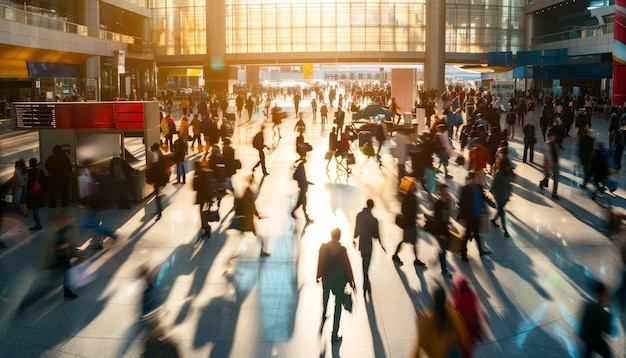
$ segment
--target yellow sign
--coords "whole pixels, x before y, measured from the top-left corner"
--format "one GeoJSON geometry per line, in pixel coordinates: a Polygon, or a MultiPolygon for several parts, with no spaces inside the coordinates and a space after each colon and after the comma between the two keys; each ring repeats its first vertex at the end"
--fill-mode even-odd
{"type": "Polygon", "coordinates": [[[302,68],[303,75],[303,79],[308,80],[313,79],[313,64],[304,64],[302,68]]]}

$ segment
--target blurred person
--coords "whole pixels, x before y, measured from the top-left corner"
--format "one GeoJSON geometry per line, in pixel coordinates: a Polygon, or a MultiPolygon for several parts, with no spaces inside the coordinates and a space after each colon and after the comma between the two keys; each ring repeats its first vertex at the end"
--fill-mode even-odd
{"type": "Polygon", "coordinates": [[[467,357],[472,357],[476,343],[482,341],[485,333],[484,322],[484,315],[480,308],[480,301],[476,293],[472,288],[468,280],[462,274],[456,274],[452,281],[452,298],[454,306],[462,318],[464,325],[469,336],[469,345],[468,350],[464,356],[467,357]]]}
{"type": "Polygon", "coordinates": [[[485,184],[485,169],[488,167],[486,166],[491,164],[491,155],[485,144],[483,140],[479,139],[475,141],[474,146],[470,151],[469,156],[469,161],[468,170],[472,171],[477,178],[477,181],[481,184],[485,184]]]}
{"type": "Polygon", "coordinates": [[[29,167],[27,170],[27,178],[25,190],[26,196],[26,207],[32,212],[35,225],[28,230],[41,230],[42,228],[39,210],[43,205],[43,190],[42,190],[45,173],[37,167],[37,159],[32,157],[29,161],[29,167]]]}
{"type": "Polygon", "coordinates": [[[297,203],[291,212],[291,215],[295,220],[296,216],[295,211],[301,206],[307,223],[312,223],[315,221],[310,218],[307,212],[307,194],[309,185],[313,185],[313,182],[308,181],[304,165],[307,162],[305,156],[299,160],[293,175],[293,179],[296,180],[298,187],[299,191],[297,203]]]}
{"type": "Polygon", "coordinates": [[[445,183],[439,184],[439,198],[434,205],[434,212],[433,216],[434,220],[434,230],[439,246],[439,250],[438,255],[442,276],[446,278],[451,278],[452,275],[447,268],[446,253],[450,239],[449,224],[454,208],[454,203],[449,193],[448,187],[445,183]]]}
{"type": "Polygon", "coordinates": [[[259,160],[254,166],[252,170],[252,175],[254,175],[254,172],[258,166],[261,166],[262,172],[264,176],[269,175],[266,168],[265,159],[265,154],[264,149],[270,149],[264,142],[264,134],[265,126],[261,125],[260,129],[254,137],[252,143],[253,148],[257,150],[259,155],[259,160]]]}
{"type": "Polygon", "coordinates": [[[418,320],[418,331],[417,344],[411,357],[423,357],[422,351],[431,357],[437,358],[466,356],[470,350],[470,340],[467,330],[464,325],[462,317],[452,305],[448,302],[445,291],[440,285],[433,291],[433,297],[434,307],[426,309],[420,312],[418,320]]]}
{"type": "Polygon", "coordinates": [[[244,96],[241,92],[237,96],[235,101],[237,114],[237,118],[240,119],[242,114],[242,112],[244,105],[245,101],[244,96]]]}
{"type": "Polygon", "coordinates": [[[448,173],[449,158],[454,154],[454,150],[450,144],[450,140],[447,132],[448,130],[446,124],[440,124],[436,126],[436,131],[434,140],[439,142],[440,145],[435,144],[435,153],[439,159],[440,164],[439,165],[444,167],[444,173],[445,179],[450,179],[454,178],[448,173]]]}
{"type": "Polygon", "coordinates": [[[333,343],[341,341],[342,337],[338,333],[342,311],[342,306],[346,297],[345,290],[346,284],[350,285],[354,291],[356,288],[351,267],[346,248],[340,244],[341,231],[338,227],[331,231],[331,241],[321,245],[319,252],[316,280],[322,283],[323,291],[323,307],[322,320],[320,326],[320,335],[326,319],[327,306],[331,291],[335,297],[335,302],[333,324],[331,339],[333,343]]]}
{"type": "Polygon", "coordinates": [[[93,228],[96,234],[96,243],[93,249],[102,249],[103,240],[107,237],[117,240],[118,236],[114,232],[114,230],[104,226],[102,221],[98,213],[101,209],[104,198],[107,193],[102,192],[102,185],[99,180],[103,178],[102,173],[98,173],[96,168],[91,160],[85,160],[84,176],[87,178],[86,183],[87,190],[85,196],[80,199],[80,203],[86,210],[80,225],[81,229],[79,235],[82,238],[84,228],[93,228]]]}
{"type": "Polygon", "coordinates": [[[140,317],[143,322],[148,323],[158,321],[157,314],[163,305],[164,301],[157,284],[158,271],[151,269],[144,263],[139,269],[138,274],[138,278],[143,285],[143,289],[141,301],[141,312],[140,317]]]}
{"type": "Polygon", "coordinates": [[[321,107],[320,110],[321,121],[322,129],[323,130],[327,122],[328,112],[328,108],[326,104],[326,103],[323,102],[321,107]]]}
{"type": "Polygon", "coordinates": [[[403,197],[401,206],[402,224],[403,235],[402,240],[397,246],[392,258],[395,263],[399,265],[403,265],[403,263],[399,257],[398,254],[403,244],[406,243],[413,245],[415,256],[414,266],[425,266],[425,263],[418,259],[417,232],[416,221],[418,206],[418,200],[415,194],[417,190],[417,181],[413,180],[406,193],[403,197]]]}
{"type": "Polygon", "coordinates": [[[392,97],[391,99],[390,110],[397,119],[396,124],[399,124],[401,119],[402,119],[402,115],[399,113],[402,108],[398,105],[395,97],[392,97]]]}
{"type": "Polygon", "coordinates": [[[560,153],[557,148],[559,145],[557,142],[557,134],[554,132],[548,132],[548,141],[545,142],[543,151],[544,157],[543,170],[544,168],[544,178],[539,183],[539,188],[542,192],[544,188],[548,187],[550,176],[553,180],[552,199],[560,199],[557,194],[559,178],[559,159],[560,153]]]}
{"type": "Polygon", "coordinates": [[[311,100],[311,104],[312,116],[313,120],[312,121],[315,125],[316,121],[317,111],[317,103],[315,98],[313,97],[311,100]]]}
{"type": "Polygon", "coordinates": [[[505,146],[502,151],[499,151],[497,162],[494,166],[495,172],[491,186],[490,191],[494,198],[496,205],[497,213],[490,221],[494,227],[499,227],[496,221],[499,217],[504,231],[504,237],[510,237],[510,236],[506,228],[505,211],[504,207],[509,200],[512,192],[512,187],[511,182],[513,179],[513,169],[510,161],[507,156],[508,154],[508,150],[505,146]]]}
{"type": "Polygon", "coordinates": [[[363,292],[364,298],[369,291],[371,298],[371,284],[369,276],[369,268],[371,260],[373,244],[373,239],[378,239],[378,240],[383,251],[386,252],[384,247],[380,238],[378,220],[373,216],[372,211],[375,202],[371,199],[366,200],[366,207],[362,209],[362,211],[357,214],[356,219],[353,240],[353,244],[360,251],[362,259],[363,280],[363,292]],[[358,247],[357,244],[357,237],[358,239],[358,247]]]}
{"type": "Polygon", "coordinates": [[[72,290],[68,271],[72,265],[71,259],[76,257],[76,248],[69,240],[69,231],[72,221],[72,217],[66,214],[51,223],[54,231],[54,236],[48,244],[46,260],[43,264],[47,271],[43,281],[44,283],[31,292],[26,294],[18,309],[18,313],[25,310],[39,300],[47,296],[55,290],[58,286],[59,277],[62,277],[63,296],[67,298],[77,298],[77,296],[72,290]]]}
{"type": "Polygon", "coordinates": [[[11,188],[10,189],[13,194],[13,203],[17,204],[21,210],[24,217],[28,217],[28,209],[26,205],[26,196],[25,192],[27,179],[27,168],[24,159],[20,159],[15,162],[15,166],[11,188]]]}
{"type": "Polygon", "coordinates": [[[592,356],[594,352],[605,358],[613,357],[608,345],[603,336],[611,333],[611,314],[607,309],[609,296],[607,287],[602,282],[595,282],[593,288],[594,300],[586,303],[583,312],[580,323],[580,328],[579,335],[584,344],[584,349],[582,357],[587,358],[592,356]]]}
{"type": "Polygon", "coordinates": [[[109,172],[113,178],[113,182],[115,186],[115,190],[119,190],[119,200],[118,209],[130,209],[128,198],[129,188],[130,184],[129,179],[133,169],[126,161],[121,158],[119,150],[112,153],[112,158],[109,165],[109,172]]]}
{"type": "Polygon", "coordinates": [[[532,163],[534,163],[534,147],[537,142],[537,139],[535,134],[535,130],[534,121],[530,120],[523,128],[523,129],[524,138],[523,136],[524,146],[523,163],[527,163],[527,159],[532,163]]]}
{"type": "Polygon", "coordinates": [[[279,138],[279,141],[282,137],[280,131],[280,125],[282,124],[283,114],[283,113],[276,103],[273,108],[271,110],[271,119],[273,124],[272,128],[273,134],[273,139],[277,134],[279,138]]]}
{"type": "MultiPolygon", "coordinates": [[[[340,135],[342,133],[345,119],[345,112],[343,111],[341,106],[338,106],[337,110],[335,113],[335,117],[334,122],[337,126],[337,130],[340,135]]],[[[332,101],[331,103],[331,108],[332,106],[332,101]]]]}
{"type": "Polygon", "coordinates": [[[306,124],[303,119],[303,113],[301,112],[299,112],[298,116],[298,120],[295,125],[294,128],[294,132],[305,132],[306,130],[306,124]]]}
{"type": "Polygon", "coordinates": [[[183,139],[186,146],[189,139],[189,120],[187,116],[188,115],[183,115],[180,120],[179,137],[183,139]]]}
{"type": "Polygon", "coordinates": [[[265,249],[265,240],[256,234],[255,217],[259,219],[263,218],[258,211],[255,204],[256,196],[251,186],[252,182],[251,180],[249,184],[246,188],[242,196],[236,200],[235,211],[235,217],[240,217],[240,222],[234,227],[242,233],[249,232],[254,234],[256,238],[260,241],[261,245],[260,257],[267,257],[271,255],[265,249]]]}
{"type": "Polygon", "coordinates": [[[328,151],[326,155],[328,158],[328,160],[325,168],[328,173],[329,169],[329,166],[332,160],[334,159],[336,163],[338,163],[337,158],[339,146],[339,143],[336,130],[336,127],[332,127],[331,131],[328,136],[328,151]]]}
{"type": "Polygon", "coordinates": [[[378,141],[378,148],[376,154],[377,159],[379,163],[381,162],[381,158],[380,153],[382,148],[384,144],[389,138],[389,133],[388,128],[385,122],[385,119],[381,119],[377,125],[376,126],[374,138],[378,141]]]}
{"type": "Polygon", "coordinates": [[[165,140],[169,150],[172,151],[173,145],[173,135],[177,132],[175,123],[171,115],[172,114],[167,113],[165,120],[167,125],[168,130],[166,135],[165,133],[165,140]]]}
{"type": "Polygon", "coordinates": [[[182,137],[179,132],[178,137],[174,144],[172,152],[173,152],[173,159],[176,165],[177,184],[181,184],[181,178],[184,185],[186,182],[185,157],[187,156],[188,148],[186,139],[182,137]]]}
{"type": "Polygon", "coordinates": [[[48,194],[49,198],[48,206],[55,209],[56,205],[57,193],[60,193],[61,199],[61,207],[67,207],[69,199],[69,192],[70,178],[73,168],[71,160],[63,150],[60,144],[53,147],[53,154],[46,159],[45,167],[49,174],[49,190],[48,194]]]}
{"type": "Polygon", "coordinates": [[[214,175],[213,171],[209,169],[209,163],[205,160],[201,160],[194,163],[194,167],[193,190],[196,191],[195,205],[199,205],[199,210],[201,225],[201,229],[203,229],[203,237],[210,237],[211,231],[210,223],[203,218],[203,213],[207,205],[211,205],[213,197],[211,185],[214,181],[211,179],[214,175]]]}
{"type": "Polygon", "coordinates": [[[198,147],[199,151],[202,147],[201,130],[202,123],[199,118],[199,116],[197,113],[193,115],[193,118],[191,123],[193,136],[191,144],[192,149],[197,139],[198,147]]]}
{"type": "Polygon", "coordinates": [[[160,220],[162,216],[162,207],[159,194],[159,189],[167,184],[170,175],[169,166],[165,159],[158,143],[154,143],[151,147],[151,151],[147,155],[146,179],[148,184],[152,184],[154,188],[156,212],[155,215],[155,222],[160,220]]]}
{"type": "Polygon", "coordinates": [[[183,114],[183,117],[186,117],[189,107],[189,102],[186,97],[184,94],[180,102],[180,107],[183,114]]]}
{"type": "Polygon", "coordinates": [[[255,106],[254,105],[254,101],[253,101],[251,96],[248,96],[248,97],[245,103],[245,107],[248,115],[248,120],[249,122],[252,118],[253,111],[255,106]]]}
{"type": "Polygon", "coordinates": [[[485,256],[491,254],[491,251],[486,250],[481,243],[480,232],[480,219],[484,209],[486,199],[480,177],[473,172],[469,172],[466,183],[461,189],[458,205],[459,210],[458,219],[463,223],[466,228],[460,254],[462,261],[468,262],[467,253],[467,246],[469,239],[473,236],[476,242],[480,256],[485,256]]]}
{"type": "Polygon", "coordinates": [[[584,129],[581,135],[578,136],[578,155],[584,174],[583,185],[584,188],[589,180],[589,176],[588,176],[591,163],[592,155],[594,150],[595,144],[595,140],[590,134],[588,129],[584,129]]]}

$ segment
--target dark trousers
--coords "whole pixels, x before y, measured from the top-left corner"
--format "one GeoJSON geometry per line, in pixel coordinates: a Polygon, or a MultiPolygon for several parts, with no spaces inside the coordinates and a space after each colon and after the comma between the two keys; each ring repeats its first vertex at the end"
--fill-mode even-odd
{"type": "Polygon", "coordinates": [[[370,252],[361,252],[362,260],[362,267],[364,280],[363,283],[363,288],[364,292],[370,290],[371,286],[370,280],[369,277],[369,265],[370,267],[372,253],[370,252]]]}
{"type": "Polygon", "coordinates": [[[161,215],[162,211],[162,207],[160,199],[159,192],[160,186],[155,184],[154,183],[155,202],[156,207],[157,215],[161,215]]]}
{"type": "Polygon", "coordinates": [[[475,219],[468,220],[463,242],[460,252],[461,256],[467,256],[467,244],[471,235],[473,234],[478,248],[480,253],[484,250],[482,246],[479,232],[480,226],[480,218],[473,218],[475,219]]]}
{"type": "Polygon", "coordinates": [[[444,273],[448,272],[447,267],[446,255],[446,251],[448,247],[448,241],[450,240],[450,236],[447,234],[443,237],[437,236],[437,240],[440,247],[440,252],[439,250],[438,256],[440,264],[441,272],[444,273]]]}
{"type": "Polygon", "coordinates": [[[299,192],[298,199],[296,205],[293,209],[293,213],[294,212],[301,206],[306,217],[308,217],[307,210],[307,196],[306,198],[307,193],[307,189],[301,188],[300,187],[299,192]]]}
{"type": "Polygon", "coordinates": [[[330,286],[325,286],[323,292],[323,309],[322,320],[324,320],[326,316],[328,302],[331,290],[335,298],[334,316],[333,323],[332,336],[334,337],[338,335],[338,331],[342,312],[342,305],[344,301],[344,291],[345,283],[344,286],[336,285],[330,286]]]}
{"type": "Polygon", "coordinates": [[[612,357],[610,350],[606,341],[602,340],[598,342],[585,342],[585,348],[583,357],[588,358],[592,357],[594,352],[601,356],[601,357],[608,358],[612,357]]]}
{"type": "Polygon", "coordinates": [[[544,170],[544,178],[542,181],[547,188],[550,176],[553,180],[553,184],[552,195],[555,196],[557,195],[558,186],[559,178],[559,170],[558,166],[555,165],[552,169],[551,171],[544,170]]]}
{"type": "Polygon", "coordinates": [[[534,144],[530,143],[524,143],[524,147],[523,162],[527,162],[527,157],[531,163],[532,162],[534,161],[534,144]]]}
{"type": "Polygon", "coordinates": [[[49,181],[50,185],[49,198],[49,207],[56,207],[57,193],[60,193],[62,207],[67,207],[69,199],[69,175],[52,175],[49,181]]]}
{"type": "Polygon", "coordinates": [[[265,162],[265,154],[262,148],[259,151],[258,149],[259,157],[259,161],[255,165],[253,168],[254,171],[260,164],[262,170],[264,174],[267,173],[265,162]]]}
{"type": "Polygon", "coordinates": [[[504,208],[506,203],[507,202],[502,202],[496,201],[497,215],[491,220],[495,220],[494,221],[499,217],[501,221],[501,225],[504,231],[507,231],[506,227],[505,212],[504,208]]]}
{"type": "Polygon", "coordinates": [[[192,140],[191,145],[193,148],[195,141],[196,143],[196,139],[198,143],[198,146],[202,146],[202,142],[201,135],[199,132],[198,134],[194,134],[192,140]]]}
{"type": "Polygon", "coordinates": [[[182,162],[177,162],[176,164],[177,182],[180,182],[182,177],[182,182],[185,183],[186,181],[186,174],[184,165],[184,161],[182,162]]]}

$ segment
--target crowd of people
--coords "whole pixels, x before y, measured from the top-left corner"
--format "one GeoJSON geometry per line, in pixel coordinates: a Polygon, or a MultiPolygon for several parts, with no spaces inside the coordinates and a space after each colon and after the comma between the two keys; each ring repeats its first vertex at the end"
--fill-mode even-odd
{"type": "MultiPolygon", "coordinates": [[[[400,214],[396,221],[403,234],[390,259],[397,265],[404,265],[399,255],[404,244],[411,244],[415,257],[413,265],[421,268],[426,264],[418,258],[418,192],[420,184],[433,199],[433,215],[427,231],[436,238],[442,278],[451,281],[451,290],[437,287],[433,293],[434,307],[420,311],[417,343],[413,356],[420,356],[422,351],[433,357],[456,356],[471,357],[476,344],[485,337],[486,323],[479,298],[462,274],[451,275],[445,258],[454,240],[462,240],[457,253],[463,261],[469,262],[467,242],[475,240],[480,257],[492,254],[481,237],[481,225],[500,227],[505,238],[511,236],[507,229],[506,208],[516,176],[508,141],[516,138],[516,128],[524,144],[523,163],[532,164],[538,135],[534,125],[537,102],[542,103],[539,124],[544,143],[542,168],[546,174],[538,186],[541,191],[553,180],[552,198],[558,201],[559,157],[563,151],[564,139],[572,135],[578,136],[579,155],[585,175],[581,187],[590,182],[596,187],[595,196],[613,188],[608,179],[609,173],[620,169],[624,141],[621,130],[626,116],[622,109],[611,115],[609,152],[588,134],[592,116],[585,96],[553,98],[545,93],[538,102],[531,96],[512,97],[508,102],[510,109],[502,121],[499,98],[452,86],[442,96],[427,90],[421,98],[429,108],[427,120],[428,129],[418,136],[399,125],[394,133],[381,121],[382,134],[373,137],[378,143],[378,160],[383,143],[393,138],[404,147],[396,153],[401,193],[400,214]],[[467,175],[455,203],[450,193],[448,165],[455,155],[457,164],[466,165],[467,175]],[[466,229],[461,237],[454,235],[451,224],[454,218],[466,229]],[[473,113],[463,113],[465,101],[475,104],[473,113]],[[443,111],[435,113],[434,101],[443,100],[443,111]],[[488,206],[495,208],[495,216],[488,216],[488,206]],[[435,179],[438,172],[444,175],[440,182],[435,179]],[[578,129],[571,134],[572,124],[578,129]]],[[[155,221],[161,220],[163,209],[160,199],[160,190],[171,182],[171,167],[176,166],[175,185],[187,184],[185,162],[196,143],[204,155],[195,162],[192,182],[204,237],[211,237],[211,222],[218,221],[221,199],[228,194],[236,195],[231,179],[242,167],[231,141],[236,126],[229,112],[228,100],[219,95],[196,98],[192,96],[181,99],[182,116],[177,127],[172,114],[173,106],[165,102],[160,127],[164,139],[162,143],[154,143],[146,156],[146,179],[154,188],[155,221]]],[[[396,109],[388,87],[346,82],[338,95],[337,88],[242,88],[235,101],[237,120],[243,124],[244,107],[249,121],[255,112],[262,113],[262,122],[252,140],[252,148],[258,152],[258,161],[251,169],[249,184],[234,201],[234,217],[230,227],[244,233],[251,233],[260,240],[260,257],[270,256],[265,243],[257,234],[255,220],[265,218],[255,207],[257,192],[253,173],[260,167],[263,177],[268,177],[265,152],[269,149],[265,133],[270,125],[277,141],[282,138],[280,127],[287,115],[272,100],[281,95],[292,97],[297,120],[294,130],[297,134],[295,149],[298,158],[293,165],[293,176],[298,188],[297,202],[290,212],[293,219],[300,208],[308,225],[314,223],[307,209],[307,189],[313,184],[307,177],[307,155],[312,149],[306,141],[307,127],[299,107],[302,99],[310,100],[314,124],[317,119],[317,104],[322,124],[337,99],[333,128],[328,135],[327,172],[332,159],[339,164],[351,151],[351,141],[355,140],[344,126],[344,104],[363,101],[365,96],[396,109]]],[[[21,213],[26,217],[32,215],[34,223],[30,230],[43,229],[38,209],[43,206],[45,182],[49,207],[68,206],[69,179],[74,169],[70,159],[60,146],[55,146],[45,165],[48,174],[38,167],[37,159],[31,158],[28,168],[23,160],[17,161],[11,191],[21,213]]],[[[323,287],[323,311],[320,328],[321,334],[326,320],[326,308],[331,293],[336,297],[331,342],[341,342],[339,331],[342,310],[351,310],[349,289],[356,294],[357,288],[346,248],[340,244],[341,230],[335,228],[330,233],[330,241],[320,247],[316,277],[323,287]]],[[[128,208],[128,178],[131,168],[114,152],[107,174],[87,163],[83,173],[85,184],[80,203],[89,211],[84,226],[94,227],[98,237],[118,239],[115,232],[103,225],[98,215],[98,202],[93,184],[103,182],[105,176],[120,188],[119,208],[128,208]]],[[[368,199],[356,218],[352,242],[361,254],[363,278],[362,295],[371,299],[371,283],[369,272],[374,240],[378,240],[384,251],[377,219],[373,216],[374,200],[368,199]]],[[[580,334],[588,349],[609,356],[596,331],[589,332],[586,325],[580,334]]],[[[59,244],[55,246],[62,258],[53,265],[67,272],[72,255],[59,228],[59,244]]],[[[596,306],[590,305],[585,311],[599,311],[606,303],[606,288],[598,284],[596,306]]],[[[144,270],[140,275],[146,284],[146,295],[150,296],[150,275],[144,270]]],[[[64,296],[73,298],[77,295],[64,284],[64,296]]],[[[586,313],[582,323],[598,324],[586,313]]]]}

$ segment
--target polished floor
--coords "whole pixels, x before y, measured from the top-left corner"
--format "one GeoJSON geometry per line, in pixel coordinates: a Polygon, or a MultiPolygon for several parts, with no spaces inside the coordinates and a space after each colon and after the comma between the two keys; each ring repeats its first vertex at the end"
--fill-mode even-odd
{"type": "MultiPolygon", "coordinates": [[[[159,271],[157,283],[166,303],[158,315],[183,357],[408,357],[416,342],[416,312],[432,304],[429,293],[438,285],[451,285],[440,273],[435,240],[420,230],[419,257],[428,266],[414,268],[412,249],[402,248],[403,266],[395,266],[390,257],[402,236],[393,220],[399,209],[395,163],[388,146],[383,148],[382,167],[354,148],[357,161],[348,177],[324,169],[328,128],[313,122],[307,106],[303,108],[307,125],[306,140],[313,145],[306,168],[309,180],[315,183],[309,190],[309,212],[315,223],[307,224],[300,210],[295,220],[288,214],[298,198],[291,167],[296,158],[293,110],[289,103],[278,103],[292,113],[281,127],[282,140],[272,136],[271,125],[266,130],[266,142],[271,148],[267,156],[269,176],[263,177],[258,169],[251,185],[258,191],[256,205],[263,218],[256,222],[258,238],[228,228],[232,215],[233,195],[223,199],[220,223],[214,223],[211,239],[199,239],[199,215],[189,173],[186,185],[169,184],[163,191],[164,212],[162,220],[154,222],[154,202],[134,203],[132,210],[107,210],[101,213],[104,225],[115,228],[120,237],[116,242],[106,240],[104,250],[91,250],[93,233],[74,230],[82,254],[89,257],[94,281],[76,290],[78,299],[64,299],[60,287],[19,313],[17,309],[23,297],[46,277],[40,268],[47,241],[53,232],[50,224],[62,209],[43,209],[44,231],[27,231],[32,219],[21,217],[10,207],[0,239],[11,245],[0,251],[0,357],[136,357],[142,354],[145,331],[138,322],[142,289],[137,277],[139,267],[146,264],[159,271]],[[360,255],[352,245],[354,219],[369,197],[375,201],[374,215],[379,218],[382,241],[387,253],[375,246],[371,266],[372,298],[365,300],[359,290],[353,314],[343,313],[340,329],[344,341],[330,344],[331,317],[320,336],[322,289],[315,279],[319,245],[330,239],[329,230],[339,226],[360,289],[362,282],[360,255]],[[260,258],[261,241],[271,256],[260,258]]],[[[537,182],[542,178],[539,143],[534,165],[521,163],[520,129],[511,144],[518,154],[514,159],[518,176],[507,212],[510,239],[494,229],[483,238],[492,255],[480,257],[474,244],[470,243],[469,264],[448,253],[448,263],[453,274],[463,274],[471,281],[483,304],[488,328],[485,340],[476,347],[475,357],[578,357],[581,345],[576,333],[583,304],[589,297],[589,281],[596,277],[614,288],[619,278],[621,265],[616,243],[607,235],[605,210],[577,185],[581,180],[577,164],[575,138],[566,138],[562,162],[563,169],[558,202],[538,190],[537,182]]],[[[249,123],[244,113],[232,140],[244,167],[234,178],[235,190],[239,195],[248,183],[252,165],[259,159],[250,142],[263,120],[257,113],[249,123]]],[[[615,357],[626,357],[626,339],[621,321],[608,341],[615,357]]],[[[457,194],[467,170],[452,163],[449,184],[457,194]]],[[[606,142],[608,123],[594,119],[593,136],[606,142]]],[[[610,204],[624,209],[626,192],[619,188],[615,198],[602,198],[610,204]]],[[[419,193],[422,212],[433,210],[424,193],[419,193]]],[[[68,209],[79,223],[83,211],[75,205],[68,209]]],[[[623,188],[626,180],[622,174],[618,179],[623,188]]],[[[192,149],[190,161],[200,155],[192,149]]]]}

